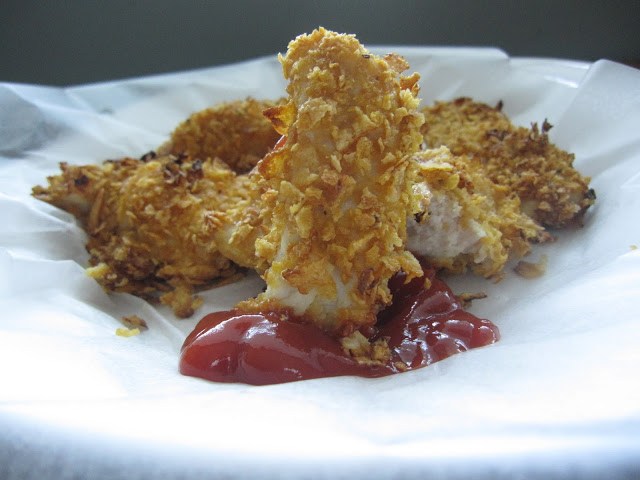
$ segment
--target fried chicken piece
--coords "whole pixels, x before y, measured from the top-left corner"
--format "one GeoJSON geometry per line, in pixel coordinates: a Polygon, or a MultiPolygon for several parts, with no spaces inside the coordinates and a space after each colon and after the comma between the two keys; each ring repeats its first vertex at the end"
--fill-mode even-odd
{"type": "Polygon", "coordinates": [[[70,212],[77,217],[89,235],[87,249],[90,254],[89,274],[109,290],[126,292],[150,299],[160,295],[160,301],[170,306],[178,317],[189,317],[201,301],[193,296],[194,290],[235,274],[239,270],[216,246],[228,240],[223,225],[236,219],[229,216],[237,214],[237,206],[251,197],[245,190],[247,186],[246,178],[239,180],[230,168],[218,160],[199,161],[188,157],[169,155],[158,157],[151,153],[139,160],[131,158],[105,162],[101,165],[73,166],[61,164],[62,174],[48,178],[48,187],[34,187],[33,196],[70,212]]]}
{"type": "Polygon", "coordinates": [[[237,173],[247,173],[275,144],[280,136],[267,118],[263,115],[263,111],[283,102],[249,99],[227,102],[196,112],[176,127],[168,141],[157,150],[159,154],[187,155],[195,159],[219,158],[237,173]]]}
{"type": "Polygon", "coordinates": [[[424,109],[425,121],[422,130],[428,148],[447,146],[453,154],[472,164],[474,170],[481,170],[496,184],[505,186],[517,194],[521,200],[523,211],[543,226],[553,228],[561,228],[573,223],[581,221],[587,209],[594,203],[595,195],[588,185],[590,181],[573,168],[574,155],[560,149],[550,143],[547,133],[551,126],[545,121],[540,129],[535,123],[530,129],[514,126],[501,110],[501,105],[495,108],[463,97],[450,102],[438,102],[424,109]]]}
{"type": "Polygon", "coordinates": [[[467,270],[486,277],[498,277],[509,259],[527,254],[531,248],[531,242],[549,241],[550,237],[544,229],[520,210],[520,199],[506,187],[497,185],[487,178],[482,171],[473,171],[464,158],[454,157],[446,147],[421,151],[414,157],[418,165],[418,178],[413,188],[424,204],[418,213],[409,219],[407,248],[416,255],[425,259],[431,266],[455,273],[461,273],[467,270]]]}
{"type": "Polygon", "coordinates": [[[59,207],[75,215],[89,234],[90,274],[108,290],[131,293],[152,300],[158,298],[173,309],[178,317],[189,317],[202,301],[193,292],[238,273],[238,266],[254,268],[257,264],[254,242],[261,229],[256,227],[259,192],[253,175],[236,175],[250,169],[274,146],[280,136],[263,113],[264,109],[271,108],[283,102],[249,99],[221,104],[195,113],[177,127],[167,143],[139,159],[128,158],[80,167],[61,164],[62,175],[49,177],[49,187],[34,187],[33,193],[35,197],[59,207]]]}
{"type": "Polygon", "coordinates": [[[268,227],[267,233],[256,241],[256,252],[265,269],[266,291],[256,298],[239,304],[242,310],[287,310],[338,336],[349,334],[360,327],[375,324],[377,311],[391,300],[387,282],[394,273],[402,269],[411,277],[422,273],[419,263],[405,248],[406,220],[413,208],[411,185],[414,174],[411,157],[419,148],[422,139],[419,130],[424,118],[417,111],[417,75],[402,78],[399,73],[409,66],[398,56],[377,57],[367,52],[353,36],[337,34],[321,28],[291,41],[286,56],[280,58],[288,84],[289,102],[268,112],[279,132],[285,134],[287,139],[257,165],[265,186],[262,202],[261,224],[268,227]]]}

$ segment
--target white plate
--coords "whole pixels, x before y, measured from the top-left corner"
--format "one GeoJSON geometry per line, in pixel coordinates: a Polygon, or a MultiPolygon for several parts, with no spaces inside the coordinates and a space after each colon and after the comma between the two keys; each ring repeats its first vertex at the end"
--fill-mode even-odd
{"type": "MultiPolygon", "coordinates": [[[[179,375],[177,368],[179,345],[198,319],[178,321],[167,311],[126,295],[107,295],[82,272],[86,261],[83,234],[69,215],[29,197],[30,188],[57,171],[58,161],[80,164],[142,153],[162,143],[176,124],[192,112],[222,100],[247,97],[278,98],[285,90],[276,56],[219,68],[63,89],[9,84],[0,87],[0,476],[17,478],[46,476],[104,478],[125,472],[131,478],[167,478],[216,473],[234,477],[287,477],[368,478],[393,475],[438,478],[494,478],[566,476],[623,477],[640,468],[640,349],[640,251],[631,247],[640,243],[640,72],[605,60],[590,64],[550,59],[511,59],[498,49],[375,47],[373,51],[403,53],[420,75],[424,102],[464,95],[495,105],[500,99],[514,122],[524,125],[549,119],[552,141],[576,154],[576,167],[592,177],[598,200],[580,231],[562,232],[557,243],[537,248],[532,256],[548,255],[550,268],[542,279],[527,280],[511,275],[498,285],[467,276],[452,281],[455,288],[485,290],[490,298],[474,304],[474,313],[492,319],[501,328],[502,340],[495,345],[458,355],[425,369],[381,379],[335,378],[264,387],[215,384],[179,375]],[[148,320],[150,330],[132,339],[115,336],[119,317],[134,313],[148,320]]],[[[208,293],[202,312],[226,308],[261,288],[259,279],[253,278],[208,293]]]]}

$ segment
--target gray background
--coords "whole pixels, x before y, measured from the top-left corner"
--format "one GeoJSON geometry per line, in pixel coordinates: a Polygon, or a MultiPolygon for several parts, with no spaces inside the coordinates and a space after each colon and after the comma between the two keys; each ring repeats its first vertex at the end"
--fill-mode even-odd
{"type": "Polygon", "coordinates": [[[429,1],[375,0],[278,1],[274,2],[239,0],[234,2],[161,0],[129,1],[116,0],[38,1],[2,0],[0,22],[0,81],[61,85],[85,83],[212,66],[284,51],[289,40],[320,25],[342,32],[355,33],[364,44],[455,45],[495,46],[512,55],[554,57],[592,61],[602,57],[626,63],[638,63],[640,59],[640,0],[596,1],[564,0],[513,1],[433,0],[429,1]]]}

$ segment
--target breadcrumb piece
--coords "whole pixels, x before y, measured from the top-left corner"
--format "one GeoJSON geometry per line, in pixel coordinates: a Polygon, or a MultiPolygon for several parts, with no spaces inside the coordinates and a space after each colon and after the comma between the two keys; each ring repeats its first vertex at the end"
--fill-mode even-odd
{"type": "Polygon", "coordinates": [[[391,352],[386,339],[381,338],[371,343],[360,331],[356,331],[345,337],[340,338],[340,340],[343,350],[360,364],[371,365],[387,365],[391,357],[391,352]]]}
{"type": "Polygon", "coordinates": [[[482,299],[487,298],[487,294],[483,292],[469,293],[464,292],[455,296],[462,302],[464,309],[469,308],[474,300],[482,299]]]}
{"type": "Polygon", "coordinates": [[[141,332],[139,328],[136,328],[118,327],[115,332],[117,336],[124,337],[128,338],[129,337],[135,336],[140,334],[141,332]]]}
{"type": "Polygon", "coordinates": [[[536,263],[525,261],[519,261],[515,267],[514,270],[516,273],[524,278],[531,279],[541,277],[546,272],[547,264],[548,259],[546,255],[542,255],[539,261],[536,263]]]}
{"type": "Polygon", "coordinates": [[[132,329],[137,328],[141,330],[147,330],[148,326],[145,320],[136,315],[129,315],[131,316],[126,316],[122,318],[123,324],[128,328],[132,329]]]}
{"type": "Polygon", "coordinates": [[[202,305],[203,301],[201,297],[193,295],[193,289],[188,285],[181,285],[159,297],[161,303],[171,307],[176,315],[181,318],[185,318],[190,317],[194,313],[196,309],[202,305]]]}

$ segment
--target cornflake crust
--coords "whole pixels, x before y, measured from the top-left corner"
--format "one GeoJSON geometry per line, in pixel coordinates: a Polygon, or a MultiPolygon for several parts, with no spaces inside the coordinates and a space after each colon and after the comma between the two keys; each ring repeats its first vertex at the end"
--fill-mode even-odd
{"type": "Polygon", "coordinates": [[[383,58],[370,54],[354,37],[319,29],[290,42],[286,56],[280,58],[288,85],[289,102],[266,113],[287,140],[257,164],[266,190],[262,198],[261,224],[269,226],[267,233],[256,242],[256,253],[265,265],[266,291],[255,299],[240,304],[242,310],[290,310],[340,337],[361,327],[375,324],[377,311],[391,300],[387,282],[394,273],[403,270],[411,277],[422,273],[416,258],[405,249],[407,218],[413,209],[412,182],[416,172],[411,156],[419,150],[422,139],[419,131],[424,117],[417,110],[417,76],[402,77],[401,72],[409,66],[397,55],[383,58]]]}
{"type": "MultiPolygon", "coordinates": [[[[164,144],[140,158],[108,160],[98,165],[75,166],[62,162],[60,174],[49,177],[46,186],[33,187],[33,196],[72,213],[87,231],[90,259],[87,273],[109,291],[126,292],[170,306],[178,317],[190,317],[202,302],[197,291],[238,280],[248,268],[257,271],[267,283],[265,292],[236,306],[244,311],[273,310],[292,313],[342,339],[343,349],[362,362],[385,362],[390,356],[384,340],[372,343],[362,334],[375,323],[377,312],[391,301],[387,280],[402,269],[410,279],[422,273],[416,255],[432,267],[452,273],[470,272],[496,280],[501,278],[508,261],[528,255],[534,244],[553,240],[548,230],[580,224],[596,197],[587,179],[573,168],[573,155],[554,146],[548,139],[549,124],[515,127],[498,107],[463,98],[419,108],[418,74],[405,74],[409,64],[399,55],[377,56],[370,53],[351,35],[343,35],[320,28],[291,42],[286,55],[279,57],[287,84],[287,97],[276,101],[248,99],[219,104],[195,113],[179,124],[164,144]]],[[[541,265],[522,261],[516,269],[526,277],[542,273],[541,265]]],[[[463,301],[480,298],[481,294],[462,294],[463,301]]],[[[128,326],[135,330],[145,327],[134,322],[128,326]]]]}
{"type": "Polygon", "coordinates": [[[530,129],[514,126],[502,111],[502,102],[493,108],[464,96],[449,102],[438,102],[423,109],[426,120],[422,129],[426,145],[430,147],[447,146],[454,155],[460,156],[472,169],[481,171],[495,183],[506,187],[520,198],[523,212],[546,228],[562,228],[572,224],[580,224],[587,209],[595,203],[595,191],[589,187],[589,178],[583,176],[573,168],[574,155],[558,148],[549,141],[548,133],[552,126],[545,120],[540,127],[534,123],[530,129]]]}

